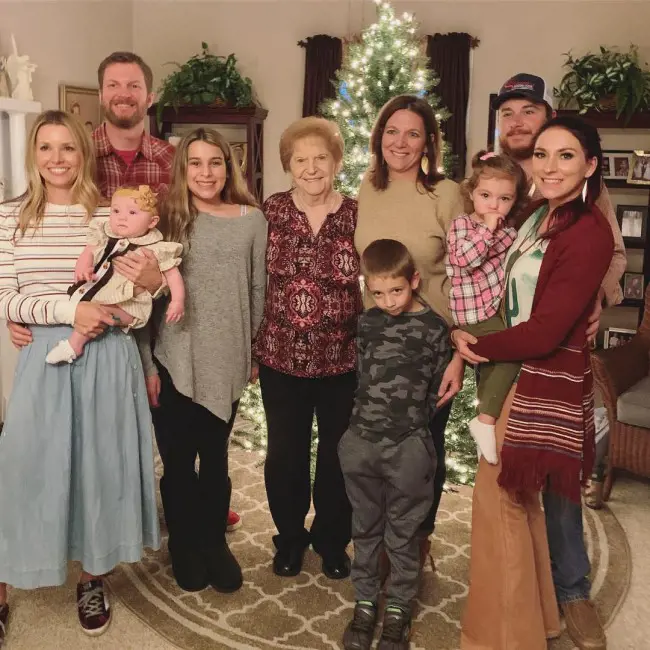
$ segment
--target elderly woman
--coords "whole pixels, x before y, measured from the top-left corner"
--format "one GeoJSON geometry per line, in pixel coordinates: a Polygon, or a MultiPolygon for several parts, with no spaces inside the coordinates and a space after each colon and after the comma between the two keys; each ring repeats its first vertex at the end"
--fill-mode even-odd
{"type": "MultiPolygon", "coordinates": [[[[440,148],[440,132],[433,110],[424,99],[402,94],[388,101],[382,109],[373,128],[370,145],[373,163],[362,183],[358,197],[359,216],[355,237],[356,250],[361,254],[372,241],[385,238],[398,240],[408,248],[416,263],[421,279],[419,293],[432,308],[450,324],[449,283],[445,270],[446,238],[451,221],[464,210],[458,184],[442,177],[437,168],[440,148]]],[[[429,550],[428,536],[432,532],[446,474],[444,432],[450,414],[452,398],[462,387],[463,361],[457,353],[445,372],[440,389],[439,408],[429,425],[437,455],[437,468],[434,480],[434,504],[422,528],[422,558],[429,550]]],[[[366,294],[364,301],[367,307],[372,306],[372,298],[366,294]]]]}
{"type": "Polygon", "coordinates": [[[356,320],[361,308],[358,259],[353,240],[357,217],[357,203],[333,190],[333,181],[343,157],[343,143],[336,127],[323,118],[309,117],[293,122],[280,137],[280,155],[283,169],[291,175],[293,189],[270,196],[262,208],[268,221],[267,273],[268,283],[263,320],[254,347],[268,429],[268,447],[265,468],[265,480],[269,505],[278,533],[274,538],[276,549],[272,570],[279,576],[295,576],[301,571],[304,552],[309,543],[322,558],[323,573],[332,580],[348,577],[351,564],[345,550],[351,536],[351,509],[347,497],[337,453],[337,445],[348,425],[356,386],[355,363],[356,320]],[[310,458],[313,419],[316,415],[319,436],[314,487],[315,516],[309,532],[304,525],[311,501],[310,458]]]}

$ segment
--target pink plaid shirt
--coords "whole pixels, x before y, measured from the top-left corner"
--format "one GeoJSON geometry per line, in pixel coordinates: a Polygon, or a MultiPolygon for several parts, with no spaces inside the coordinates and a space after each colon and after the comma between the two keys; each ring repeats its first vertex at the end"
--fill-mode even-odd
{"type": "Polygon", "coordinates": [[[128,166],[111,144],[106,133],[105,123],[103,123],[91,133],[95,149],[97,165],[97,184],[101,194],[109,200],[117,188],[123,185],[135,185],[146,184],[151,186],[154,191],[166,190],[171,180],[171,166],[175,150],[173,146],[162,140],[153,137],[144,132],[140,146],[132,163],[128,166]]]}
{"type": "Polygon", "coordinates": [[[517,234],[515,228],[501,227],[492,232],[483,224],[473,219],[468,215],[462,214],[453,220],[447,236],[447,251],[446,270],[451,282],[450,297],[450,308],[455,325],[475,324],[485,321],[497,313],[504,289],[504,263],[508,250],[516,238],[517,234]]]}

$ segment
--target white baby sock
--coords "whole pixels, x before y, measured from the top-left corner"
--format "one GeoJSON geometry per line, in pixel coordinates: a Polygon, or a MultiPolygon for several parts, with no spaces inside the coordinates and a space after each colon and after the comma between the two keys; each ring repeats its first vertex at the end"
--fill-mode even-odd
{"type": "Polygon", "coordinates": [[[477,445],[479,460],[482,454],[487,462],[494,465],[498,463],[498,459],[496,445],[496,441],[495,426],[480,422],[477,416],[469,422],[469,429],[471,434],[477,445]]]}
{"type": "Polygon", "coordinates": [[[78,357],[67,339],[61,341],[50,351],[46,357],[47,364],[58,364],[64,362],[71,363],[78,357]]]}

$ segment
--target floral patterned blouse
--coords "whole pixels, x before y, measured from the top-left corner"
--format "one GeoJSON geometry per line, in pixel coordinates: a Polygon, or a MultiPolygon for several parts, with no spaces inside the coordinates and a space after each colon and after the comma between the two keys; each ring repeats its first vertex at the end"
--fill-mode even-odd
{"type": "Polygon", "coordinates": [[[359,259],[354,244],[354,233],[357,221],[357,204],[355,200],[345,197],[337,211],[328,215],[317,235],[313,234],[306,215],[295,206],[290,192],[279,192],[266,199],[263,210],[268,222],[268,238],[266,259],[268,282],[263,319],[254,344],[253,353],[258,362],[281,372],[299,377],[311,378],[341,374],[354,370],[356,366],[355,340],[358,314],[363,310],[359,279],[359,259]]]}

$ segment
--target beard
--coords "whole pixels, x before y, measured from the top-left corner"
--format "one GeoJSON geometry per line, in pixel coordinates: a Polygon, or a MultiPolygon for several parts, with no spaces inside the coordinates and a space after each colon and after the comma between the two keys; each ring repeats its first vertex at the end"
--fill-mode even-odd
{"type": "Polygon", "coordinates": [[[130,129],[142,122],[145,118],[147,109],[146,105],[134,105],[136,109],[134,113],[131,117],[119,117],[113,110],[111,105],[112,101],[110,105],[102,104],[105,119],[114,126],[121,129],[130,129]]]}
{"type": "Polygon", "coordinates": [[[502,136],[499,142],[501,151],[515,160],[519,162],[532,158],[534,151],[536,136],[531,134],[531,139],[529,144],[516,147],[510,147],[506,137],[502,136]]]}

